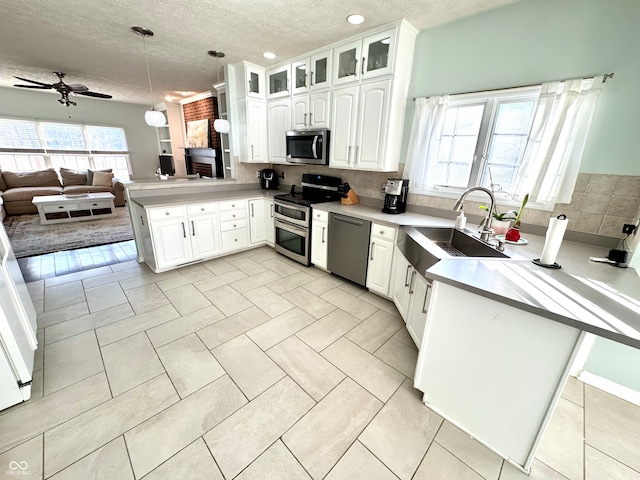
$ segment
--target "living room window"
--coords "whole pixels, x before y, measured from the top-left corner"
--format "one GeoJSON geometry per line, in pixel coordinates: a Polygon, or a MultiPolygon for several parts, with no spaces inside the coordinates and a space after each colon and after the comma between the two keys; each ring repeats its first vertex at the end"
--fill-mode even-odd
{"type": "Polygon", "coordinates": [[[121,180],[128,180],[131,171],[129,154],[124,128],[114,127],[22,120],[6,118],[0,118],[0,169],[12,171],[33,171],[49,168],[59,169],[61,167],[77,170],[91,170],[112,169],[115,177],[121,180]]]}

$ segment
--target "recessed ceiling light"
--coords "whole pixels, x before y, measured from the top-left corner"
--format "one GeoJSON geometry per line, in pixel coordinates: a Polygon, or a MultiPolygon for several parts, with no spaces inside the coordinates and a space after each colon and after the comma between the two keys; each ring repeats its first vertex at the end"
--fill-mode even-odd
{"type": "Polygon", "coordinates": [[[271,52],[264,52],[263,55],[264,58],[269,59],[274,59],[276,58],[276,54],[271,52]]]}
{"type": "Polygon", "coordinates": [[[358,25],[363,23],[365,19],[363,15],[357,14],[352,14],[347,17],[347,22],[354,25],[358,25]]]}

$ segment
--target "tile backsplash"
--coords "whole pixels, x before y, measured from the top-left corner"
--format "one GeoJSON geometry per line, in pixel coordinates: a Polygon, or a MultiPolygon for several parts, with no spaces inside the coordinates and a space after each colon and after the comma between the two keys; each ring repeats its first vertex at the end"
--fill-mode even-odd
{"type": "MultiPolygon", "coordinates": [[[[568,229],[573,231],[622,238],[622,226],[626,223],[637,224],[640,217],[640,176],[636,176],[580,173],[578,177],[571,203],[557,205],[553,212],[526,208],[520,221],[533,225],[547,226],[550,217],[565,213],[569,219],[568,229]]],[[[400,178],[405,164],[401,164],[398,172],[364,172],[334,169],[320,166],[302,166],[272,165],[278,173],[284,172],[285,178],[282,183],[299,185],[302,173],[312,173],[338,176],[348,183],[360,197],[383,200],[384,196],[382,190],[387,178],[400,178]]],[[[445,217],[449,215],[456,199],[425,195],[409,194],[408,205],[420,206],[446,210],[445,217]]],[[[239,182],[246,183],[258,182],[255,171],[262,169],[263,165],[252,165],[236,163],[236,175],[239,182]]],[[[481,215],[478,202],[465,202],[465,213],[481,215]]],[[[505,211],[514,208],[498,204],[499,211],[505,211]]]]}

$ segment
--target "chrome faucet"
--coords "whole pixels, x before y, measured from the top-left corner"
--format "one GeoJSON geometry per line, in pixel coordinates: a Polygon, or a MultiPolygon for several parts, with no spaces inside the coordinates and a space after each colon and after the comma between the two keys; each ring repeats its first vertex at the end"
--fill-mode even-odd
{"type": "Polygon", "coordinates": [[[482,191],[488,194],[490,198],[490,205],[487,216],[482,222],[479,227],[480,239],[485,242],[488,242],[490,235],[494,233],[493,229],[491,227],[492,216],[495,206],[495,197],[492,191],[484,187],[471,187],[464,191],[454,204],[453,211],[459,211],[462,209],[463,201],[468,194],[473,191],[482,191]]]}

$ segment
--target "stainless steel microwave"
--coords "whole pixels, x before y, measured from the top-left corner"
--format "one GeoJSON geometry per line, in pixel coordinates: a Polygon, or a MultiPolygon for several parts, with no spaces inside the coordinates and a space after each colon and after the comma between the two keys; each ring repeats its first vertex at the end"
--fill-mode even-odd
{"type": "Polygon", "coordinates": [[[314,130],[302,130],[290,131],[286,133],[286,161],[289,163],[318,165],[328,165],[330,131],[327,129],[318,129],[314,130]]]}

